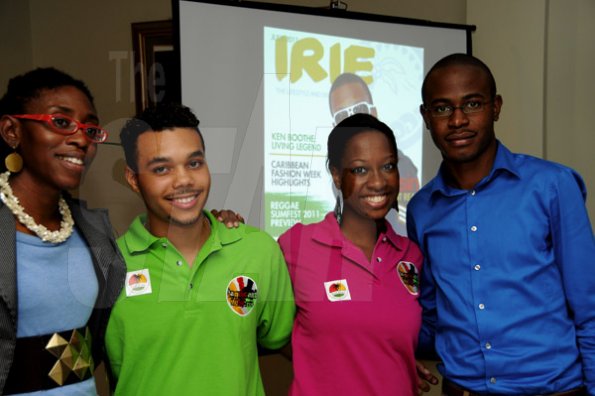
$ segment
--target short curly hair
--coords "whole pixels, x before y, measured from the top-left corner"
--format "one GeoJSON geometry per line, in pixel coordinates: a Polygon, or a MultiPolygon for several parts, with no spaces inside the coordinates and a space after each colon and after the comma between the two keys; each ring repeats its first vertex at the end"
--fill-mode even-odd
{"type": "Polygon", "coordinates": [[[205,149],[205,144],[203,136],[198,127],[199,121],[190,108],[177,103],[169,102],[149,107],[125,123],[120,133],[120,139],[124,152],[127,166],[135,172],[138,173],[138,157],[137,142],[140,135],[145,132],[159,132],[175,128],[190,128],[195,130],[198,134],[205,149]]]}

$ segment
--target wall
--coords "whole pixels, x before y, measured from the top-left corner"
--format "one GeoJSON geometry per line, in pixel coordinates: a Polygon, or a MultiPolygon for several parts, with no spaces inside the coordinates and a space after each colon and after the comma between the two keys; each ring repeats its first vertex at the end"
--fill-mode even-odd
{"type": "Polygon", "coordinates": [[[592,193],[595,186],[595,156],[591,152],[595,145],[595,135],[592,131],[595,124],[595,113],[592,109],[592,94],[595,89],[595,81],[590,74],[595,67],[595,4],[592,0],[501,0],[497,2],[489,0],[474,0],[467,3],[467,23],[477,25],[478,29],[474,36],[475,53],[489,65],[495,75],[504,104],[500,119],[496,127],[496,135],[514,151],[527,153],[565,164],[574,168],[583,176],[591,192],[586,203],[592,220],[595,215],[595,199],[592,193]]]}
{"type": "Polygon", "coordinates": [[[490,67],[495,76],[499,92],[503,98],[503,109],[496,127],[496,134],[503,142],[514,150],[539,156],[543,156],[543,99],[544,61],[545,2],[541,0],[526,0],[522,2],[503,0],[508,3],[505,8],[500,1],[479,0],[468,2],[468,23],[479,25],[474,37],[474,54],[486,62],[490,67]]]}
{"type": "Polygon", "coordinates": [[[0,3],[0,48],[1,59],[0,66],[0,92],[4,93],[8,80],[10,77],[30,68],[33,63],[32,56],[32,34],[31,30],[29,4],[28,1],[14,0],[2,0],[0,3]]]}
{"type": "Polygon", "coordinates": [[[545,84],[546,92],[544,107],[545,132],[544,137],[544,154],[545,158],[566,164],[576,169],[583,177],[589,189],[588,202],[592,224],[595,217],[595,146],[595,111],[593,111],[593,95],[595,91],[595,80],[593,73],[595,66],[595,1],[589,0],[566,1],[562,0],[550,0],[547,20],[545,84]]]}

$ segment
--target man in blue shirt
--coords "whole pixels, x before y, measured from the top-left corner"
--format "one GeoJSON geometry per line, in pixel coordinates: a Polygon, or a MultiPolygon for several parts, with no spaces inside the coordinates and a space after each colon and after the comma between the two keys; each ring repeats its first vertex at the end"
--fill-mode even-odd
{"type": "Polygon", "coordinates": [[[421,352],[436,351],[442,362],[438,367],[444,377],[443,390],[446,395],[502,394],[511,395],[595,395],[595,241],[584,202],[586,190],[583,180],[573,169],[525,155],[512,153],[495,138],[494,122],[498,120],[502,105],[492,73],[484,63],[468,54],[454,54],[442,59],[431,68],[423,83],[421,114],[443,159],[438,175],[414,196],[408,207],[407,218],[409,237],[418,243],[424,254],[425,260],[421,289],[424,320],[419,342],[421,352]]]}

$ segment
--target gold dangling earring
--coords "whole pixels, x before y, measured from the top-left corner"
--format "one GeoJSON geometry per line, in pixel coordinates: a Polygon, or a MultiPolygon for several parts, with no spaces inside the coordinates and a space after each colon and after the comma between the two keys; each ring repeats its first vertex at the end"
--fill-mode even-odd
{"type": "Polygon", "coordinates": [[[13,148],[14,151],[5,157],[5,163],[6,169],[12,173],[17,173],[21,171],[23,166],[23,161],[22,157],[18,152],[17,154],[16,149],[18,145],[15,145],[13,148]]]}

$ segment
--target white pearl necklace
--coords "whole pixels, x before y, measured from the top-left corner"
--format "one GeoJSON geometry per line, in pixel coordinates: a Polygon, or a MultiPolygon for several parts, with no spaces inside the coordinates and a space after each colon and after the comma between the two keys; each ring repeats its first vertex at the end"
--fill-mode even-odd
{"type": "Polygon", "coordinates": [[[33,218],[25,212],[18,199],[13,193],[8,180],[11,172],[6,172],[0,175],[0,198],[4,203],[24,226],[28,229],[33,232],[44,242],[57,243],[63,242],[69,238],[73,231],[74,221],[68,205],[62,196],[59,198],[59,211],[62,216],[61,227],[59,231],[51,231],[41,224],[37,224],[33,218]]]}

